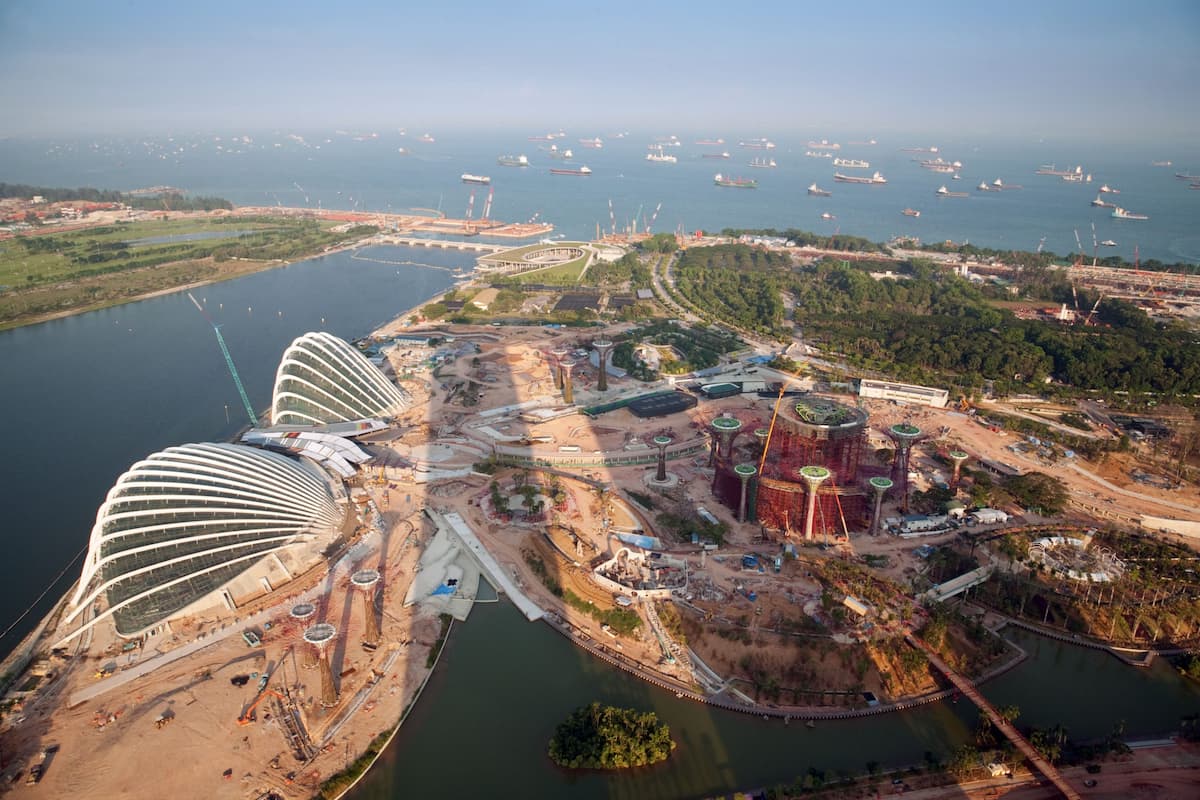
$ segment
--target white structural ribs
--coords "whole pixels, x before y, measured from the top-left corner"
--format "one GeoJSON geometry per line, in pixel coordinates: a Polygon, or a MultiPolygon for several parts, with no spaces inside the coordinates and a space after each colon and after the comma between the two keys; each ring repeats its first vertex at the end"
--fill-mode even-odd
{"type": "Polygon", "coordinates": [[[311,332],[299,337],[285,350],[276,374],[272,400],[271,425],[316,425],[395,415],[409,407],[411,400],[408,394],[394,384],[373,364],[356,349],[343,340],[324,332],[311,332]]]}

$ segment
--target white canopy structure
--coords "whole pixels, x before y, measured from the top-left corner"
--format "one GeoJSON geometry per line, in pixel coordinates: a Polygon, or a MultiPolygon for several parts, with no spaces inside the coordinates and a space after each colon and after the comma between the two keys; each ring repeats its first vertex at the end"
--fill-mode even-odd
{"type": "Polygon", "coordinates": [[[315,425],[392,416],[409,407],[411,400],[408,394],[394,384],[360,352],[343,340],[324,332],[309,332],[294,340],[284,353],[277,371],[272,397],[271,424],[315,425]]]}
{"type": "Polygon", "coordinates": [[[288,549],[323,548],[336,534],[344,515],[325,476],[316,468],[277,453],[236,444],[218,443],[174,446],[134,464],[117,481],[98,510],[82,574],[63,623],[70,624],[104,597],[107,608],[84,622],[65,638],[72,638],[102,620],[112,616],[119,636],[137,636],[226,585],[267,557],[275,554],[276,568],[287,572],[280,555],[293,562],[288,549]]]}

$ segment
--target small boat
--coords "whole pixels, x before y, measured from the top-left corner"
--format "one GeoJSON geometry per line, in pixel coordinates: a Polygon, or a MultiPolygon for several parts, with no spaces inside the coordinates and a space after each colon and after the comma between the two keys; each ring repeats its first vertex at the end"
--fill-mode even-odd
{"type": "Polygon", "coordinates": [[[906,216],[913,217],[919,217],[921,213],[920,211],[915,209],[909,208],[904,208],[901,213],[906,216]]]}
{"type": "Polygon", "coordinates": [[[1108,240],[1104,240],[1100,242],[1100,246],[1111,247],[1117,247],[1117,242],[1113,240],[1109,239],[1108,240]]]}
{"type": "Polygon", "coordinates": [[[1104,193],[1108,193],[1119,194],[1120,190],[1110,187],[1106,184],[1104,184],[1099,188],[1099,192],[1104,193]]]}
{"type": "Polygon", "coordinates": [[[836,216],[828,212],[825,212],[820,215],[821,219],[826,220],[836,220],[836,216]]]}
{"type": "Polygon", "coordinates": [[[434,143],[435,141],[434,137],[427,133],[426,133],[419,137],[418,141],[424,143],[434,143]]]}
{"type": "Polygon", "coordinates": [[[831,192],[827,190],[821,189],[815,182],[809,186],[807,190],[808,195],[815,196],[831,196],[831,192]]]}

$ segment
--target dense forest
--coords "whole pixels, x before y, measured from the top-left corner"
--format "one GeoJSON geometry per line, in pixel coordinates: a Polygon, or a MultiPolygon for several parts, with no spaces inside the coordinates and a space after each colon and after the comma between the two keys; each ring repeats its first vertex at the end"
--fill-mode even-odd
{"type": "Polygon", "coordinates": [[[595,702],[573,712],[557,729],[549,744],[549,757],[560,766],[575,769],[616,769],[649,765],[665,760],[675,747],[667,725],[659,724],[656,714],[601,705],[595,702]]]}
{"type": "MultiPolygon", "coordinates": [[[[973,283],[924,261],[870,263],[824,259],[807,266],[794,266],[787,252],[771,252],[739,244],[690,249],[675,266],[676,288],[696,306],[734,325],[784,340],[796,334],[849,365],[920,383],[947,383],[969,393],[992,381],[1000,394],[1023,387],[1044,390],[1047,384],[1103,392],[1151,392],[1174,398],[1200,393],[1200,344],[1193,333],[1178,323],[1156,321],[1128,302],[1105,298],[1098,308],[1095,326],[1064,326],[1048,321],[1019,319],[995,303],[1003,296],[995,286],[973,283]],[[793,320],[786,320],[784,299],[794,306],[793,320]],[[888,270],[894,277],[877,277],[888,270]]],[[[1025,271],[1023,291],[1070,299],[1070,287],[1035,267],[1025,271]]]]}
{"type": "Polygon", "coordinates": [[[773,337],[785,336],[784,309],[780,293],[792,264],[789,254],[736,244],[690,249],[683,252],[673,268],[676,287],[692,305],[740,328],[773,337]]]}

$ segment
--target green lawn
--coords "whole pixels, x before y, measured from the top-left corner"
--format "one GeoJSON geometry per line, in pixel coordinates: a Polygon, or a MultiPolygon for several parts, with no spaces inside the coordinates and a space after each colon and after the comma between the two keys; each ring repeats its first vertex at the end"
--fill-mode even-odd
{"type": "Polygon", "coordinates": [[[319,224],[288,220],[239,219],[226,217],[218,219],[145,220],[74,231],[41,233],[35,236],[21,236],[0,240],[0,285],[16,290],[62,281],[180,261],[206,258],[238,244],[247,245],[245,257],[288,258],[289,254],[275,254],[279,250],[290,251],[285,242],[297,239],[319,240],[336,238],[325,232],[333,223],[319,224]],[[126,244],[137,239],[204,232],[234,233],[249,230],[259,231],[260,235],[244,237],[224,237],[192,241],[132,245],[126,244]]]}

